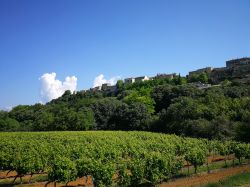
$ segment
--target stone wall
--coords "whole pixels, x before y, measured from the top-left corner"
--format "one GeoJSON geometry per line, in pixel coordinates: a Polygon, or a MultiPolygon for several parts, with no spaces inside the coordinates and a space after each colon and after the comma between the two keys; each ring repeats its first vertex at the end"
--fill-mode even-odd
{"type": "Polygon", "coordinates": [[[187,76],[191,76],[195,74],[199,74],[204,72],[208,73],[208,74],[212,72],[213,68],[211,67],[207,67],[205,68],[200,69],[193,71],[189,72],[189,75],[187,76]]]}
{"type": "Polygon", "coordinates": [[[237,66],[232,69],[232,78],[240,78],[249,77],[250,75],[250,64],[248,65],[237,66]]]}
{"type": "Polygon", "coordinates": [[[250,58],[238,58],[240,59],[235,59],[227,61],[226,62],[226,67],[229,68],[234,68],[240,66],[249,65],[250,63],[250,58]]]}
{"type": "Polygon", "coordinates": [[[227,67],[219,68],[215,68],[209,75],[209,79],[214,83],[218,83],[226,79],[228,80],[232,80],[238,82],[247,83],[245,82],[250,82],[250,64],[244,64],[240,63],[242,64],[232,64],[227,67]]]}
{"type": "Polygon", "coordinates": [[[212,82],[217,84],[218,83],[226,79],[231,79],[231,74],[232,74],[230,69],[225,67],[221,67],[223,68],[214,68],[212,72],[209,74],[209,78],[212,82]]]}
{"type": "Polygon", "coordinates": [[[154,77],[157,78],[164,78],[173,79],[176,75],[176,73],[172,73],[174,74],[158,74],[154,77]]]}

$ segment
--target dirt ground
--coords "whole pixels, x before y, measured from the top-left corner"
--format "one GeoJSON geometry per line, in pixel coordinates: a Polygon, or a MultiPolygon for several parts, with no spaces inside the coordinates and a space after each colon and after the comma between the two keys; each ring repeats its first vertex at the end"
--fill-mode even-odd
{"type": "Polygon", "coordinates": [[[180,178],[169,182],[165,182],[160,185],[160,187],[187,187],[203,185],[209,183],[216,182],[227,177],[235,175],[241,173],[246,172],[250,172],[250,165],[244,165],[240,166],[229,168],[222,169],[214,171],[213,170],[210,174],[206,173],[206,172],[191,176],[191,177],[180,178]]]}
{"type": "Polygon", "coordinates": [[[3,171],[5,172],[0,172],[0,179],[3,179],[8,177],[9,178],[14,177],[18,174],[14,171],[12,171],[8,173],[8,171],[3,171]],[[8,175],[7,176],[7,174],[8,174],[8,175]]]}
{"type": "MultiPolygon", "coordinates": [[[[71,186],[81,186],[90,187],[94,187],[93,182],[91,178],[92,177],[83,177],[76,180],[77,181],[70,182],[66,185],[71,186]]],[[[15,171],[7,172],[9,171],[3,171],[5,172],[0,172],[0,180],[3,179],[8,179],[10,180],[10,184],[14,179],[17,174],[15,171]],[[6,174],[8,173],[8,175],[6,174]]],[[[36,183],[28,184],[22,184],[24,185],[18,184],[14,186],[21,187],[25,186],[34,187],[45,187],[45,186],[47,182],[34,182],[36,183]]],[[[28,181],[30,179],[30,175],[27,175],[22,177],[23,181],[28,181]]],[[[44,176],[48,175],[46,174],[36,174],[32,176],[34,177],[39,176],[45,175],[44,176]]],[[[54,187],[54,183],[50,183],[46,185],[48,186],[46,187],[54,187]]],[[[65,186],[65,184],[59,183],[56,184],[57,187],[61,186],[65,186]]],[[[16,179],[19,180],[19,178],[16,179]]]]}
{"type": "MultiPolygon", "coordinates": [[[[67,184],[67,187],[83,186],[86,187],[94,187],[91,177],[85,178],[87,177],[82,177],[84,178],[77,179],[76,181],[70,182],[67,184]]],[[[24,185],[26,186],[31,187],[45,187],[45,186],[47,182],[38,182],[36,183],[26,185],[28,184],[24,185]]],[[[57,183],[56,184],[57,187],[65,186],[65,184],[57,183]]],[[[50,183],[46,186],[49,187],[54,187],[54,183],[50,183]]],[[[21,187],[21,185],[17,185],[17,187],[21,187]]]]}

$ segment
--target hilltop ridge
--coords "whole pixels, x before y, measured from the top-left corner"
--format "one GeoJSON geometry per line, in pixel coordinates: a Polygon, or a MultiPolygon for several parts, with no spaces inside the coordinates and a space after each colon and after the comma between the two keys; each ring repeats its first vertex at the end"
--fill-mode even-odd
{"type": "Polygon", "coordinates": [[[15,107],[9,112],[0,111],[0,131],[61,131],[72,130],[76,131],[89,130],[140,130],[166,133],[194,137],[199,137],[211,139],[231,139],[243,141],[250,141],[249,135],[250,131],[250,85],[248,81],[249,73],[249,58],[227,61],[227,67],[220,69],[205,68],[191,72],[185,77],[175,74],[159,74],[152,78],[145,76],[117,81],[116,85],[103,84],[99,89],[93,89],[74,92],[67,91],[60,97],[49,102],[44,105],[40,104],[30,105],[20,105],[15,107]],[[218,79],[215,75],[220,75],[218,79]],[[216,77],[218,81],[213,81],[216,77]]]}
{"type": "MultiPolygon", "coordinates": [[[[242,57],[244,58],[239,58],[226,61],[226,67],[217,68],[209,67],[202,68],[192,71],[190,71],[186,77],[189,81],[190,82],[201,82],[199,81],[192,81],[192,79],[195,79],[203,74],[206,74],[208,80],[204,83],[217,84],[218,84],[223,81],[227,80],[236,82],[241,83],[249,83],[250,81],[250,58],[246,57],[242,57]]],[[[136,77],[132,77],[126,78],[122,80],[124,84],[130,84],[138,82],[142,82],[150,80],[159,79],[170,79],[170,80],[178,76],[177,73],[173,73],[169,74],[161,73],[163,74],[158,74],[155,76],[151,77],[145,76],[147,75],[136,77]]],[[[94,91],[102,91],[115,92],[117,89],[117,85],[112,85],[108,83],[105,83],[101,85],[93,88],[88,89],[94,91]]],[[[209,85],[197,84],[195,85],[201,88],[205,88],[209,87],[209,85]]],[[[88,90],[84,90],[82,91],[86,91],[88,90]]]]}

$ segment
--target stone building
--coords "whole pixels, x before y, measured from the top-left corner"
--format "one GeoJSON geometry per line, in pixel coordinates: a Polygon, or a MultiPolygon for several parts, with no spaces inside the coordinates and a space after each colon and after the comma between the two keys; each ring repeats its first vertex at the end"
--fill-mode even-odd
{"type": "Polygon", "coordinates": [[[96,86],[98,87],[90,88],[90,91],[101,91],[102,86],[101,88],[101,86],[96,86]]]}
{"type": "Polygon", "coordinates": [[[101,90],[103,91],[110,92],[115,92],[117,88],[117,86],[115,85],[112,86],[110,83],[104,83],[106,84],[102,84],[101,90]]]}
{"type": "Polygon", "coordinates": [[[124,81],[125,84],[132,83],[136,82],[135,81],[135,79],[133,78],[126,78],[124,81]]]}
{"type": "Polygon", "coordinates": [[[203,68],[193,71],[189,72],[189,75],[187,76],[191,76],[195,74],[200,74],[204,72],[208,73],[209,74],[212,72],[213,68],[211,67],[205,67],[207,68],[203,68]]]}
{"type": "Polygon", "coordinates": [[[173,74],[158,74],[153,78],[164,78],[173,79],[176,75],[176,73],[171,73],[173,74]]]}
{"type": "Polygon", "coordinates": [[[231,77],[231,73],[230,69],[227,68],[227,67],[224,67],[220,68],[214,68],[212,72],[209,74],[209,78],[211,82],[216,83],[216,84],[226,79],[228,79],[228,81],[231,77]]]}
{"type": "Polygon", "coordinates": [[[250,58],[245,57],[245,58],[234,59],[232,60],[226,61],[226,67],[231,69],[234,68],[247,65],[250,65],[250,58]]]}
{"type": "Polygon", "coordinates": [[[148,78],[150,77],[144,76],[140,76],[142,77],[137,77],[135,78],[135,82],[142,82],[150,79],[148,78]]]}
{"type": "Polygon", "coordinates": [[[107,89],[108,92],[116,92],[117,90],[117,86],[115,85],[111,86],[108,86],[107,89]]]}
{"type": "Polygon", "coordinates": [[[247,83],[245,82],[250,82],[250,58],[238,58],[240,59],[235,59],[227,61],[226,62],[226,67],[221,68],[217,68],[213,69],[211,73],[209,75],[210,80],[214,83],[218,83],[224,80],[232,80],[236,82],[247,83]]]}
{"type": "Polygon", "coordinates": [[[103,90],[104,91],[108,89],[109,86],[110,88],[111,84],[109,83],[104,83],[106,84],[102,84],[101,90],[103,90]]]}
{"type": "Polygon", "coordinates": [[[142,77],[130,78],[126,78],[124,81],[125,84],[137,82],[142,82],[148,80],[150,80],[150,78],[146,76],[140,76],[142,77]]]}

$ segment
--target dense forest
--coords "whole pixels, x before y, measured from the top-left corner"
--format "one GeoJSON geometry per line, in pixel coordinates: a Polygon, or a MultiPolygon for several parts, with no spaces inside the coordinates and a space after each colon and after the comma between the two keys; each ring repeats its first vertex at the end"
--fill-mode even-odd
{"type": "Polygon", "coordinates": [[[95,91],[80,91],[73,93],[67,91],[59,98],[45,104],[25,105],[21,105],[14,107],[10,112],[0,111],[0,131],[71,131],[94,130],[138,130],[160,132],[193,137],[198,137],[212,139],[229,139],[250,142],[250,85],[246,84],[242,84],[226,80],[217,85],[213,85],[209,88],[201,89],[195,86],[194,82],[208,83],[209,79],[205,73],[188,78],[179,76],[175,76],[173,79],[163,78],[129,84],[124,84],[121,80],[117,82],[117,89],[115,92],[95,91]]]}

